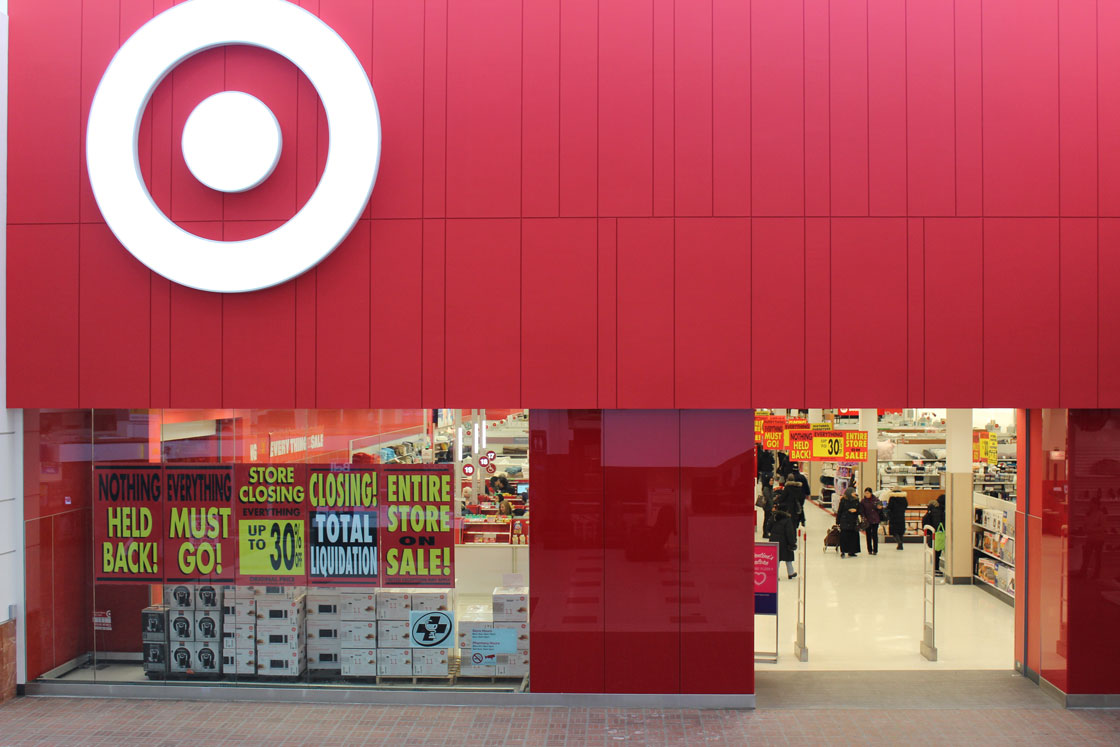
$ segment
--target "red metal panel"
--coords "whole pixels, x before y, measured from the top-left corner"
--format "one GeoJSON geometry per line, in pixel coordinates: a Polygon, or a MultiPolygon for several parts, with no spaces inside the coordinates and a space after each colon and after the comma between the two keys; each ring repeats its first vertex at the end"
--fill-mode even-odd
{"type": "Polygon", "coordinates": [[[675,402],[678,407],[699,408],[748,407],[751,387],[751,251],[750,221],[745,218],[681,218],[676,221],[675,251],[690,260],[676,264],[675,305],[675,402]],[[720,273],[711,272],[712,267],[720,267],[720,273]]]}
{"type": "Polygon", "coordinates": [[[878,406],[896,407],[905,402],[908,383],[906,321],[901,311],[906,308],[907,225],[905,219],[878,218],[862,220],[832,219],[832,281],[831,318],[832,400],[856,407],[878,406]],[[867,320],[873,314],[877,320],[875,334],[867,334],[867,320]],[[876,309],[891,309],[896,313],[876,314],[876,309]],[[875,256],[874,262],[867,262],[867,256],[875,256]]]}
{"type": "Polygon", "coordinates": [[[53,641],[54,666],[59,666],[92,651],[92,627],[90,623],[92,615],[93,587],[91,583],[93,550],[90,528],[91,510],[63,512],[49,519],[53,525],[53,580],[51,591],[55,612],[51,630],[53,641]]]}
{"type": "Polygon", "coordinates": [[[446,248],[446,318],[454,323],[445,337],[446,365],[446,403],[453,407],[477,407],[488,405],[517,407],[521,405],[520,378],[520,295],[505,287],[489,293],[484,280],[487,276],[520,278],[521,268],[520,221],[509,219],[483,219],[479,220],[448,220],[447,225],[446,248]],[[500,352],[488,366],[479,361],[480,342],[493,334],[501,336],[500,352]]]}
{"type": "Polygon", "coordinates": [[[983,177],[985,214],[995,216],[1057,216],[1058,210],[1059,159],[1058,60],[1057,4],[1052,0],[987,0],[983,5],[983,177]]]}
{"type": "Polygon", "coordinates": [[[318,268],[313,268],[295,279],[296,291],[295,349],[296,353],[295,370],[295,400],[297,408],[314,408],[316,404],[317,382],[316,372],[318,276],[318,268]]]}
{"type": "Polygon", "coordinates": [[[596,219],[544,219],[524,220],[522,228],[521,316],[521,380],[522,404],[527,407],[584,406],[595,405],[597,398],[597,317],[598,299],[596,258],[598,237],[596,219]]]}
{"type": "Polygon", "coordinates": [[[830,4],[830,75],[831,215],[867,215],[869,203],[868,98],[868,0],[833,0],[830,4]]]}
{"type": "Polygon", "coordinates": [[[653,31],[652,0],[601,0],[599,5],[598,214],[612,216],[649,216],[653,209],[653,31]]]}
{"type": "Polygon", "coordinates": [[[170,407],[170,321],[171,305],[170,296],[172,282],[150,271],[150,341],[149,400],[151,408],[161,408],[170,407]]]}
{"type": "Polygon", "coordinates": [[[951,216],[956,214],[956,181],[954,59],[955,42],[954,31],[955,7],[944,0],[910,0],[906,5],[907,25],[906,43],[907,53],[905,69],[907,91],[906,152],[908,210],[910,215],[951,216]]]}
{"type": "Polygon", "coordinates": [[[754,691],[754,599],[754,576],[752,566],[742,560],[754,557],[754,508],[742,497],[753,493],[756,470],[753,443],[753,413],[748,410],[688,410],[680,412],[680,495],[681,519],[680,586],[680,689],[684,694],[749,693],[754,691]]]}
{"type": "Polygon", "coordinates": [[[1061,219],[1060,224],[1060,313],[1059,353],[1060,407],[1097,407],[1098,318],[1098,279],[1095,271],[1098,264],[1097,219],[1061,219]]]}
{"type": "Polygon", "coordinates": [[[59,0],[55,2],[18,2],[11,5],[9,12],[10,21],[8,115],[8,223],[67,223],[79,220],[80,130],[82,53],[82,0],[59,0]]]}
{"type": "MultiPolygon", "coordinates": [[[[422,360],[422,337],[416,333],[416,324],[401,325],[402,319],[416,318],[423,298],[422,284],[423,270],[423,221],[377,221],[372,222],[371,251],[371,355],[370,406],[377,408],[412,408],[421,402],[422,360]]],[[[431,298],[427,304],[440,308],[431,298]]]]}
{"type": "MultiPolygon", "coordinates": [[[[54,667],[52,631],[56,612],[53,602],[53,519],[43,518],[24,522],[25,574],[26,672],[29,682],[54,667]]],[[[25,448],[30,445],[25,440],[25,448]]]]}
{"type": "MultiPolygon", "coordinates": [[[[1115,278],[1120,277],[1120,220],[1103,218],[1099,220],[1097,279],[1098,317],[1098,407],[1120,407],[1120,376],[1115,375],[1120,369],[1120,336],[1107,333],[1120,317],[1120,294],[1115,293],[1115,278]]],[[[11,303],[9,299],[9,330],[12,330],[11,303]]]]}
{"type": "MultiPolygon", "coordinates": [[[[826,218],[807,218],[805,223],[804,279],[805,297],[805,310],[804,331],[806,351],[830,351],[831,329],[830,325],[832,281],[831,236],[831,221],[826,218]]],[[[831,355],[815,355],[812,364],[805,367],[805,405],[812,407],[830,407],[832,403],[831,390],[831,355]]],[[[757,407],[767,406],[756,396],[752,403],[757,407]]],[[[756,335],[755,339],[763,339],[756,335]]]]}
{"type": "Polygon", "coordinates": [[[984,369],[983,364],[984,337],[983,252],[983,220],[976,218],[927,218],[925,222],[924,239],[925,297],[924,351],[925,401],[947,407],[968,407],[983,400],[984,369]]]}
{"type": "MultiPolygon", "coordinates": [[[[1026,557],[1028,572],[1026,615],[1029,621],[1026,627],[1027,666],[1037,673],[1041,673],[1042,669],[1041,655],[1043,607],[1043,595],[1042,590],[1043,578],[1042,520],[1034,515],[1026,518],[1028,547],[1026,555],[1018,555],[1019,546],[1016,549],[1017,557],[1026,557]]],[[[1039,411],[1035,410],[1032,416],[1037,417],[1039,411]]]]}
{"type": "Polygon", "coordinates": [[[1097,64],[1096,71],[1098,75],[1097,118],[1098,126],[1096,156],[1098,165],[1099,215],[1114,217],[1120,216],[1120,97],[1109,93],[1120,90],[1120,4],[1108,2],[1097,2],[1097,64]]]}
{"type": "MultiPolygon", "coordinates": [[[[244,408],[286,408],[295,406],[295,376],[296,280],[250,294],[222,294],[222,406],[244,408]]],[[[277,224],[269,221],[239,222],[224,222],[224,240],[231,241],[273,230],[277,224]]]]}
{"type": "Polygon", "coordinates": [[[447,0],[428,0],[424,3],[425,17],[424,23],[423,150],[424,217],[438,217],[446,215],[447,91],[447,34],[448,15],[447,0]]]}
{"type": "Polygon", "coordinates": [[[907,401],[910,406],[917,407],[926,406],[925,387],[926,373],[925,364],[925,244],[924,240],[925,222],[921,218],[907,220],[908,230],[907,250],[908,254],[907,326],[908,338],[908,378],[907,401]]]}
{"type": "Polygon", "coordinates": [[[442,220],[425,220],[423,224],[423,235],[421,281],[422,279],[420,322],[422,347],[421,404],[423,408],[437,408],[446,406],[445,383],[446,379],[445,362],[445,333],[446,327],[445,306],[448,288],[445,268],[447,223],[442,220]]]}
{"type": "Polygon", "coordinates": [[[559,213],[560,43],[560,0],[542,0],[523,5],[523,72],[521,126],[522,145],[521,182],[522,216],[556,217],[559,213]]]}
{"type": "Polygon", "coordinates": [[[615,693],[675,693],[680,691],[680,535],[680,418],[677,410],[614,410],[603,412],[603,486],[608,499],[604,501],[604,543],[605,691],[615,693]]]}
{"type": "Polygon", "coordinates": [[[1097,214],[1097,83],[1097,4],[1076,0],[1059,0],[1059,56],[1060,154],[1061,162],[1059,191],[1061,215],[1093,216],[1097,214]]]}
{"type": "Polygon", "coordinates": [[[79,278],[79,230],[76,224],[9,226],[7,236],[7,285],[8,407],[29,407],[49,402],[59,407],[77,407],[79,396],[79,315],[78,300],[79,278]],[[43,306],[43,299],[50,299],[49,309],[43,306]]]}
{"type": "MultiPolygon", "coordinates": [[[[374,4],[373,0],[362,2],[352,2],[352,0],[320,0],[318,14],[323,21],[335,29],[352,50],[362,66],[367,76],[372,78],[372,52],[374,4]]],[[[319,128],[318,133],[320,148],[329,143],[329,128],[319,128]]],[[[361,217],[366,218],[371,217],[371,206],[368,202],[361,217]]],[[[418,115],[413,122],[414,127],[421,122],[418,115]]]]}
{"type": "Polygon", "coordinates": [[[803,11],[801,3],[781,2],[752,3],[751,30],[751,184],[752,214],[758,216],[803,215],[805,203],[803,170],[805,157],[803,120],[804,104],[803,11]]]}
{"type": "Polygon", "coordinates": [[[183,130],[187,117],[202,100],[224,89],[226,48],[218,48],[199,53],[180,64],[162,84],[171,86],[173,118],[172,122],[171,203],[165,210],[175,222],[218,221],[223,220],[223,195],[202,185],[190,172],[186,165],[180,144],[183,130]]]}
{"type": "MultiPolygon", "coordinates": [[[[777,346],[751,345],[751,402],[757,407],[801,407],[805,404],[808,338],[801,344],[802,333],[808,334],[806,320],[806,284],[809,280],[806,273],[805,220],[797,218],[754,218],[751,223],[751,308],[750,317],[753,340],[777,339],[782,342],[777,346]]],[[[813,296],[827,298],[827,285],[811,286],[813,296]]],[[[822,357],[814,354],[812,358],[816,367],[822,357]]]]}
{"type": "Polygon", "coordinates": [[[988,407],[1008,407],[1023,403],[1037,404],[1044,407],[1057,407],[1059,395],[1059,324],[1058,281],[1059,263],[1057,219],[986,219],[984,226],[984,405],[988,407]],[[1016,267],[1015,272],[1007,272],[1008,267],[1016,267]]]}
{"type": "MultiPolygon", "coordinates": [[[[170,287],[170,317],[169,321],[170,355],[170,407],[193,408],[209,407],[222,402],[222,294],[199,291],[172,283],[170,287]]],[[[196,235],[217,240],[222,239],[222,223],[194,224],[187,229],[196,235]]]]}
{"type": "Polygon", "coordinates": [[[448,5],[447,80],[447,208],[449,217],[509,217],[519,215],[521,206],[521,102],[522,80],[521,57],[521,1],[517,0],[450,0],[448,5]]]}
{"type": "Polygon", "coordinates": [[[559,178],[559,210],[561,217],[597,215],[598,197],[597,146],[598,110],[598,0],[563,0],[559,27],[560,45],[559,178]]]}
{"type": "Polygon", "coordinates": [[[617,406],[627,408],[658,407],[672,406],[674,395],[674,244],[673,221],[664,219],[630,219],[618,221],[617,248],[617,406]]]}
{"type": "Polygon", "coordinates": [[[605,692],[604,601],[605,554],[603,541],[604,493],[602,458],[602,414],[596,410],[530,410],[530,466],[533,477],[534,518],[533,541],[529,547],[532,576],[530,604],[532,625],[533,692],[605,692]]]}
{"type": "MultiPolygon", "coordinates": [[[[126,35],[118,39],[118,33],[123,32],[126,21],[122,17],[122,11],[126,18],[136,14],[139,4],[133,0],[122,0],[114,3],[98,2],[94,0],[81,0],[81,96],[80,133],[85,133],[88,120],[89,109],[97,86],[106,67],[126,35]]],[[[102,219],[93,195],[85,165],[86,154],[85,137],[80,137],[80,189],[79,212],[82,221],[98,221],[102,219]]],[[[147,16],[151,16],[151,0],[140,0],[146,6],[147,16]]],[[[138,155],[144,159],[145,151],[142,140],[138,147],[138,155]]]]}
{"type": "Polygon", "coordinates": [[[869,195],[870,215],[899,216],[907,213],[907,88],[906,69],[907,49],[906,0],[868,0],[868,101],[869,195]]]}
{"type": "Polygon", "coordinates": [[[712,40],[713,74],[713,197],[715,214],[744,216],[750,214],[750,24],[750,5],[736,0],[713,0],[712,40]]]}
{"type": "Polygon", "coordinates": [[[675,208],[675,175],[674,141],[675,137],[674,102],[676,91],[674,84],[674,14],[675,0],[653,0],[653,81],[652,118],[653,140],[652,164],[653,172],[653,216],[673,216],[675,208]]]}
{"type": "Polygon", "coordinates": [[[374,218],[397,217],[420,217],[423,211],[424,143],[424,55],[425,51],[424,18],[425,4],[376,0],[373,4],[372,80],[379,105],[384,146],[379,167],[379,184],[390,184],[391,189],[375,189],[371,203],[371,212],[374,218]]]}
{"type": "Polygon", "coordinates": [[[369,407],[371,355],[370,321],[371,317],[370,221],[361,220],[348,237],[317,267],[316,392],[315,405],[320,408],[369,407]]]}
{"type": "Polygon", "coordinates": [[[982,215],[984,209],[983,180],[983,147],[982,122],[983,116],[982,95],[981,4],[965,0],[958,0],[955,6],[955,77],[956,169],[956,214],[960,216],[982,215]]]}
{"type": "Polygon", "coordinates": [[[713,214],[713,143],[714,121],[713,116],[714,94],[713,71],[713,0],[694,0],[675,4],[674,46],[673,55],[675,92],[673,99],[675,115],[673,127],[675,142],[674,180],[675,188],[675,216],[709,216],[713,214]]]}
{"type": "Polygon", "coordinates": [[[825,216],[830,213],[831,176],[830,171],[830,49],[829,0],[804,0],[804,165],[804,210],[807,215],[825,216]]]}
{"type": "Polygon", "coordinates": [[[617,408],[617,364],[618,358],[617,337],[617,229],[618,221],[614,219],[599,219],[597,223],[598,239],[598,362],[598,407],[603,408],[617,408]]]}
{"type": "Polygon", "coordinates": [[[245,91],[261,100],[274,114],[280,126],[283,147],[276,167],[271,176],[254,189],[239,193],[222,194],[224,220],[269,220],[286,221],[296,213],[296,183],[298,146],[296,137],[297,113],[297,71],[294,65],[270,51],[255,47],[241,45],[227,48],[224,75],[224,90],[245,91]]]}

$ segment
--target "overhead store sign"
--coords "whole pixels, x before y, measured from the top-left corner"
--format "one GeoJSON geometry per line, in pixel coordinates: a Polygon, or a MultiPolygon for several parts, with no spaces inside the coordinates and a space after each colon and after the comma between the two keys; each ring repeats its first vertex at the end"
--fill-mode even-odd
{"type": "Polygon", "coordinates": [[[422,465],[194,464],[188,465],[108,464],[94,466],[94,529],[95,579],[101,583],[179,583],[197,580],[257,585],[396,586],[454,587],[454,527],[451,496],[452,465],[422,465]]]}
{"type": "MultiPolygon", "coordinates": [[[[174,282],[204,291],[243,292],[275,286],[299,275],[325,259],[349,234],[368,203],[377,175],[381,146],[381,127],[375,95],[359,59],[336,32],[311,13],[286,0],[193,0],[170,7],[140,27],[117,51],[100,80],[91,105],[86,133],[86,164],[92,191],[105,222],[123,246],[147,267],[174,282]],[[330,126],[324,173],[310,198],[291,219],[264,235],[240,241],[218,241],[195,236],[177,225],[156,205],[145,184],[137,148],[142,116],[158,84],[183,61],[200,51],[232,45],[248,45],[272,51],[293,63],[314,86],[330,126]]],[[[278,160],[283,143],[275,115],[258,99],[240,92],[219,92],[202,102],[187,118],[181,145],[188,170],[206,186],[224,192],[244,192],[267,180],[278,160]]]]}

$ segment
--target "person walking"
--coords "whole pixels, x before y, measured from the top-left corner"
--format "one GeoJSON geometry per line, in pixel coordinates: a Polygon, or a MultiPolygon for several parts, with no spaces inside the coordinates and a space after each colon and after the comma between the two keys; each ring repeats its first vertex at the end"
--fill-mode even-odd
{"type": "Polygon", "coordinates": [[[837,508],[836,521],[840,528],[840,551],[841,557],[858,555],[860,551],[859,526],[859,512],[860,502],[855,496],[854,489],[849,487],[845,490],[837,508]]]}
{"type": "Polygon", "coordinates": [[[805,493],[805,484],[799,480],[791,473],[785,481],[781,503],[785,506],[784,510],[790,514],[791,520],[795,525],[805,525],[804,511],[805,493]]]}
{"type": "Polygon", "coordinates": [[[906,512],[908,508],[908,501],[904,493],[897,492],[889,497],[887,507],[890,535],[894,537],[897,541],[897,550],[903,550],[903,539],[906,529],[906,512]]]}
{"type": "Polygon", "coordinates": [[[936,534],[945,530],[944,523],[945,519],[944,502],[944,495],[940,495],[936,500],[927,504],[927,510],[922,519],[923,532],[925,535],[927,547],[934,547],[934,567],[936,576],[944,576],[940,568],[940,561],[942,550],[936,548],[937,541],[936,534]],[[926,531],[925,527],[931,527],[933,531],[926,531]]]}
{"type": "Polygon", "coordinates": [[[769,540],[774,520],[773,512],[775,504],[774,490],[772,484],[772,479],[768,474],[762,478],[762,484],[761,493],[756,502],[756,505],[763,510],[763,524],[762,537],[769,540]]]}
{"type": "Polygon", "coordinates": [[[860,502],[860,514],[865,533],[867,550],[870,555],[877,555],[879,526],[881,519],[880,512],[882,505],[870,488],[865,488],[863,498],[860,502]]]}
{"type": "Polygon", "coordinates": [[[793,520],[789,513],[779,508],[773,510],[774,520],[771,535],[773,541],[777,542],[779,550],[779,561],[784,562],[787,570],[787,577],[791,579],[797,576],[794,567],[795,551],[797,547],[797,536],[793,520]]]}

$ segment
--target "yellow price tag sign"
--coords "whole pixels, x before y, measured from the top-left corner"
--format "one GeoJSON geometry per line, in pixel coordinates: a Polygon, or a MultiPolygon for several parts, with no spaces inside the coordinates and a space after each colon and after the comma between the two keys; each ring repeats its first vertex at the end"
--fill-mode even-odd
{"type": "Polygon", "coordinates": [[[305,576],[305,525],[303,521],[275,519],[256,520],[248,519],[239,522],[240,574],[248,576],[305,576]]]}
{"type": "Polygon", "coordinates": [[[812,441],[812,448],[814,459],[834,460],[838,460],[842,458],[844,451],[844,438],[842,434],[832,435],[836,432],[828,432],[828,435],[824,435],[814,434],[812,441]]]}

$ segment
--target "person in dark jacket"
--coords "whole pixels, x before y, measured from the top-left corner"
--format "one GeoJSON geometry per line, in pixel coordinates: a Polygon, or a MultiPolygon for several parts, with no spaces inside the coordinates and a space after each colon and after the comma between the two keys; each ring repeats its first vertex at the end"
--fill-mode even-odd
{"type": "Polygon", "coordinates": [[[761,480],[772,475],[774,468],[774,459],[773,452],[767,450],[759,445],[757,453],[757,463],[758,477],[761,480]]]}
{"type": "Polygon", "coordinates": [[[805,521],[804,512],[805,492],[803,483],[795,479],[792,475],[785,480],[781,499],[779,501],[779,507],[790,515],[791,521],[795,524],[804,525],[805,521]]]}
{"type": "Polygon", "coordinates": [[[841,530],[840,545],[841,557],[858,555],[860,551],[859,526],[859,501],[855,496],[854,489],[849,486],[845,491],[837,507],[836,521],[841,530]]]}
{"type": "Polygon", "coordinates": [[[787,577],[792,579],[797,576],[793,563],[797,546],[797,539],[796,530],[790,514],[780,508],[774,509],[774,521],[771,533],[772,540],[777,542],[779,547],[779,560],[786,563],[787,577]]]}
{"type": "Polygon", "coordinates": [[[860,514],[864,520],[866,525],[864,530],[866,538],[867,551],[871,555],[877,555],[878,549],[878,535],[881,519],[880,515],[881,503],[870,488],[865,488],[862,500],[860,502],[860,514]]]}
{"type": "Polygon", "coordinates": [[[774,520],[773,512],[775,504],[775,496],[771,478],[765,475],[762,480],[762,485],[760,499],[762,502],[761,508],[763,509],[763,538],[769,540],[774,520]]]}
{"type": "MultiPolygon", "coordinates": [[[[937,530],[945,524],[944,495],[940,495],[935,501],[930,502],[927,506],[927,510],[922,519],[922,527],[925,534],[927,547],[933,547],[937,530]],[[927,527],[932,527],[932,532],[925,529],[927,527]]],[[[940,566],[941,550],[934,550],[934,561],[935,575],[943,576],[940,566]]]]}
{"type": "Polygon", "coordinates": [[[908,506],[908,501],[904,494],[900,493],[896,493],[889,498],[887,506],[890,535],[896,538],[897,542],[897,550],[903,550],[903,537],[905,533],[905,528],[906,513],[908,506]]]}
{"type": "Polygon", "coordinates": [[[787,453],[783,451],[777,451],[777,464],[778,474],[786,478],[790,472],[790,461],[787,453]]]}

